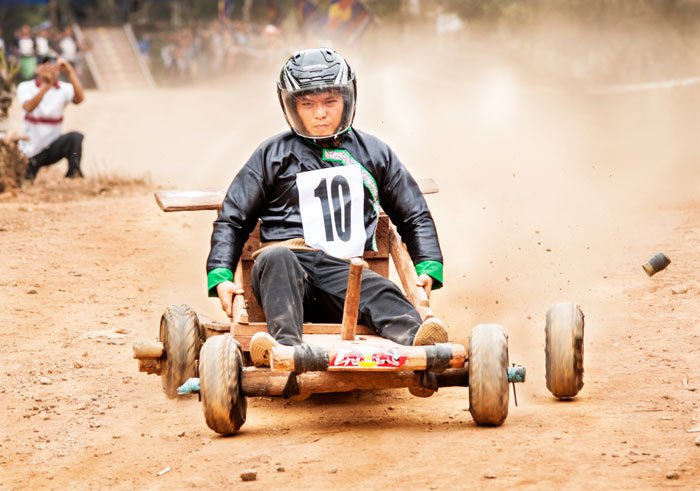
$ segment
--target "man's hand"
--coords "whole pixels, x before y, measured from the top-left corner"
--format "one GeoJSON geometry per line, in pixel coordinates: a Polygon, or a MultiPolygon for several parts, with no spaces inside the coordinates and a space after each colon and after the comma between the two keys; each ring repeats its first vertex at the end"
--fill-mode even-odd
{"type": "Polygon", "coordinates": [[[58,58],[56,62],[56,64],[59,70],[68,73],[72,70],[72,66],[66,59],[62,58],[58,58]]]}
{"type": "Polygon", "coordinates": [[[418,278],[417,285],[423,287],[429,299],[430,295],[433,283],[433,278],[426,274],[421,274],[418,278]]]}
{"type": "Polygon", "coordinates": [[[240,285],[231,281],[225,281],[220,283],[216,286],[217,294],[222,308],[228,317],[232,319],[233,311],[232,313],[233,296],[236,294],[243,294],[244,292],[240,285]]]}

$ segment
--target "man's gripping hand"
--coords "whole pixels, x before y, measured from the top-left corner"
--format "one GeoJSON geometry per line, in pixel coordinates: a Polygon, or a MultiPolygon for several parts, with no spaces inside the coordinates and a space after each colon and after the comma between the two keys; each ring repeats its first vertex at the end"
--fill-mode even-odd
{"type": "Polygon", "coordinates": [[[417,285],[422,287],[426,293],[427,296],[429,299],[433,284],[433,278],[426,274],[421,274],[418,278],[417,285]]]}
{"type": "Polygon", "coordinates": [[[225,281],[218,284],[216,287],[217,294],[222,308],[228,317],[232,318],[233,314],[232,310],[233,300],[233,295],[245,293],[241,286],[234,282],[230,281],[225,281]]]}

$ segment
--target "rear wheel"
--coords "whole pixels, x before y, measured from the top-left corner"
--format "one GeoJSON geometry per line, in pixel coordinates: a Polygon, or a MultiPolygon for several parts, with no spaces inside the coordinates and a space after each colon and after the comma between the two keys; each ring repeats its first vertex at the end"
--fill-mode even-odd
{"type": "Polygon", "coordinates": [[[210,337],[205,343],[201,351],[199,368],[200,392],[203,409],[207,425],[215,432],[224,435],[230,435],[236,433],[245,422],[247,411],[247,400],[241,391],[241,371],[243,364],[242,354],[239,343],[229,334],[210,337]]]}
{"type": "Polygon", "coordinates": [[[499,324],[479,324],[473,328],[469,341],[468,360],[469,390],[470,413],[477,425],[499,426],[504,422],[508,414],[509,398],[509,388],[507,371],[508,367],[508,354],[507,335],[499,324]]]}
{"type": "Polygon", "coordinates": [[[547,313],[545,330],[546,338],[545,354],[546,358],[546,386],[555,397],[563,399],[575,397],[583,386],[583,351],[584,315],[576,304],[568,302],[553,304],[547,313]]]}
{"type": "Polygon", "coordinates": [[[201,347],[199,319],[193,309],[186,305],[170,305],[161,317],[159,339],[164,345],[164,354],[161,360],[161,376],[163,389],[167,396],[171,398],[178,397],[177,388],[190,378],[196,376],[196,361],[201,347]]]}

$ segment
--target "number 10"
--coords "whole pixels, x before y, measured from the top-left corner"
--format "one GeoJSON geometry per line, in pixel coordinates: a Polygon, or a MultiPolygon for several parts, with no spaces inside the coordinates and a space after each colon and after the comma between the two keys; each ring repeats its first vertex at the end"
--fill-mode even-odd
{"type": "Polygon", "coordinates": [[[314,196],[320,199],[322,208],[325,229],[326,241],[330,242],[334,240],[333,225],[334,223],[337,235],[342,241],[346,242],[350,240],[351,232],[351,203],[350,188],[346,179],[342,176],[338,175],[333,178],[331,182],[331,203],[328,197],[327,182],[325,178],[321,179],[318,186],[314,189],[314,196]],[[333,215],[331,217],[331,205],[332,203],[333,215]]]}

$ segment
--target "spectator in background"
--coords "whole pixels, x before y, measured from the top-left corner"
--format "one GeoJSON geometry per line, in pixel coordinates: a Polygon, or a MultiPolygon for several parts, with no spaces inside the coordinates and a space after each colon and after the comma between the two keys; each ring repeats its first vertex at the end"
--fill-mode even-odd
{"type": "Polygon", "coordinates": [[[79,79],[82,79],[84,74],[84,69],[80,52],[81,51],[71,26],[66,26],[65,29],[56,36],[57,46],[61,57],[69,62],[73,66],[79,79]]]}
{"type": "Polygon", "coordinates": [[[223,66],[226,53],[226,48],[223,33],[223,27],[218,23],[213,23],[210,28],[209,39],[209,45],[210,64],[209,68],[211,73],[219,73],[223,70],[223,66]]]}
{"type": "Polygon", "coordinates": [[[34,77],[36,70],[35,45],[30,26],[25,24],[15,33],[14,54],[19,59],[20,69],[19,75],[21,80],[28,80],[34,77]]]}
{"type": "Polygon", "coordinates": [[[48,56],[52,50],[50,43],[49,38],[50,37],[48,28],[41,28],[36,36],[34,41],[35,45],[35,53],[37,57],[44,57],[48,56]]]}
{"type": "Polygon", "coordinates": [[[172,36],[169,36],[165,43],[161,48],[160,55],[166,75],[172,76],[177,69],[175,63],[175,52],[176,48],[172,36]]]}
{"type": "Polygon", "coordinates": [[[0,29],[0,52],[2,52],[2,54],[7,55],[4,38],[3,37],[3,32],[1,28],[0,29]]]}
{"type": "Polygon", "coordinates": [[[20,83],[17,88],[17,98],[22,107],[26,111],[25,118],[24,132],[30,139],[22,144],[21,148],[30,160],[24,178],[32,183],[40,168],[59,162],[65,157],[68,161],[67,178],[82,178],[81,164],[83,134],[76,132],[62,133],[63,112],[70,102],[78,104],[84,100],[83,88],[71,64],[63,58],[41,57],[37,69],[37,79],[20,83]],[[62,71],[67,75],[69,82],[59,81],[59,75],[62,71]]]}
{"type": "Polygon", "coordinates": [[[78,60],[78,46],[71,27],[67,26],[58,36],[58,46],[61,56],[75,67],[78,60]]]}
{"type": "Polygon", "coordinates": [[[330,34],[335,33],[345,24],[351,21],[353,12],[354,0],[339,0],[330,5],[328,9],[328,30],[330,34]]]}
{"type": "Polygon", "coordinates": [[[266,10],[265,15],[267,24],[273,25],[279,28],[281,25],[284,18],[285,13],[282,7],[280,0],[266,0],[266,10]]]}
{"type": "Polygon", "coordinates": [[[144,33],[140,38],[138,42],[138,46],[140,54],[146,65],[150,67],[151,40],[150,34],[144,33]]]}

